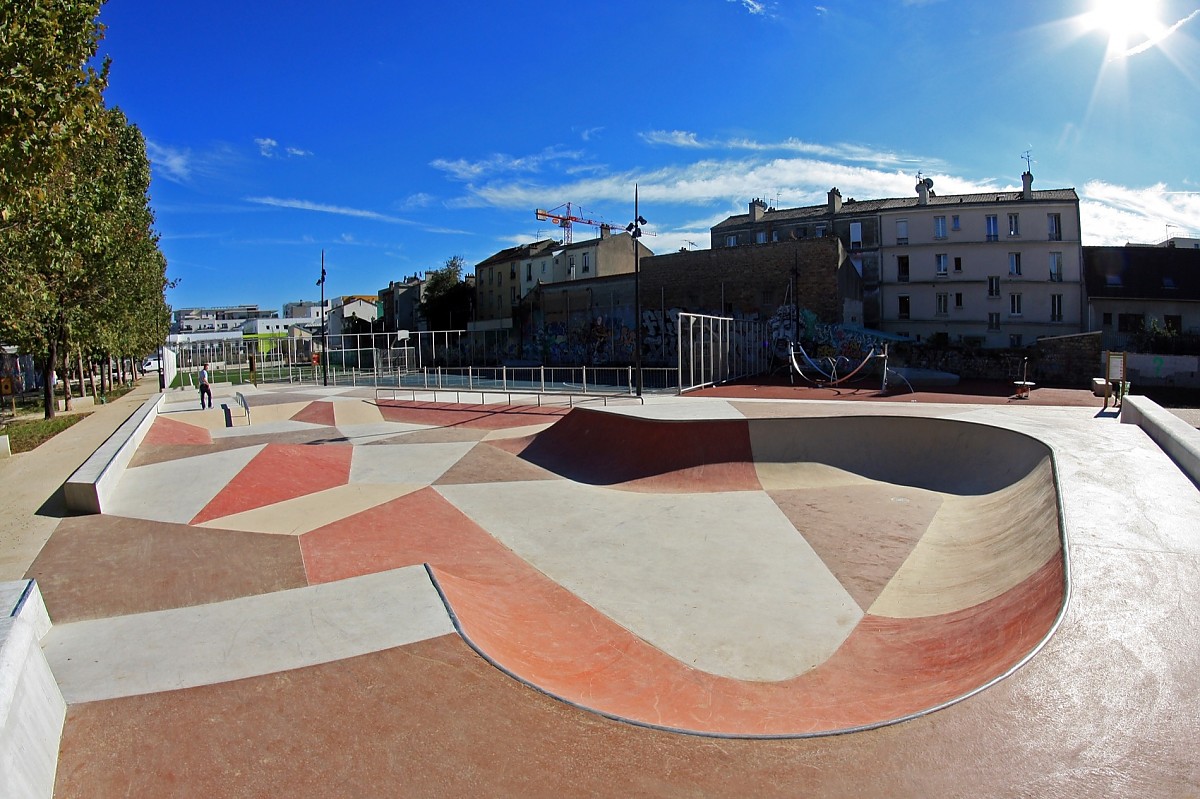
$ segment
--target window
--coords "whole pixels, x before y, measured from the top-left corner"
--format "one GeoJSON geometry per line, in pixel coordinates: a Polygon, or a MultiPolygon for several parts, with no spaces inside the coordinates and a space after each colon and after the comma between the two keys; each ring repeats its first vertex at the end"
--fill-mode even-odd
{"type": "Polygon", "coordinates": [[[988,312],[988,331],[996,331],[1000,330],[1000,322],[1001,314],[998,312],[988,312]]]}
{"type": "Polygon", "coordinates": [[[1051,294],[1051,321],[1060,323],[1063,319],[1063,294],[1051,294]]]}
{"type": "Polygon", "coordinates": [[[763,230],[759,230],[761,231],[756,231],[755,240],[757,244],[765,244],[767,241],[767,232],[763,230]]]}
{"type": "Polygon", "coordinates": [[[898,319],[906,320],[910,318],[910,299],[909,295],[898,295],[898,319]]]}
{"type": "Polygon", "coordinates": [[[737,238],[736,234],[730,234],[725,237],[725,247],[733,247],[737,246],[737,238]]]}
{"type": "Polygon", "coordinates": [[[1051,213],[1047,215],[1048,217],[1048,240],[1053,241],[1062,241],[1061,215],[1058,213],[1051,213]]]}
{"type": "Polygon", "coordinates": [[[1049,268],[1050,276],[1049,278],[1051,282],[1062,282],[1063,278],[1063,261],[1061,252],[1051,252],[1049,256],[1049,268]]]}
{"type": "Polygon", "coordinates": [[[1019,213],[1008,213],[1008,219],[1009,231],[1008,235],[1011,237],[1015,237],[1020,235],[1019,226],[1019,213]]]}
{"type": "Polygon", "coordinates": [[[1112,312],[1105,312],[1102,316],[1102,323],[1103,327],[1108,328],[1112,327],[1112,312]]]}
{"type": "Polygon", "coordinates": [[[590,253],[584,252],[582,255],[582,273],[590,273],[590,253]]]}
{"type": "Polygon", "coordinates": [[[945,254],[935,254],[935,261],[936,273],[938,277],[946,277],[948,273],[948,256],[945,254]]]}
{"type": "Polygon", "coordinates": [[[990,242],[998,241],[998,219],[996,215],[986,215],[986,240],[990,242]]]}
{"type": "Polygon", "coordinates": [[[1009,315],[1013,317],[1022,315],[1022,295],[1019,293],[1010,293],[1010,310],[1009,315]]]}
{"type": "Polygon", "coordinates": [[[1144,324],[1144,319],[1142,314],[1132,314],[1120,313],[1118,316],[1118,332],[1123,333],[1137,333],[1142,331],[1144,324]]]}
{"type": "Polygon", "coordinates": [[[934,216],[934,239],[943,239],[947,237],[946,226],[946,220],[945,216],[934,216]]]}
{"type": "Polygon", "coordinates": [[[517,289],[515,286],[510,289],[510,301],[512,304],[516,304],[518,299],[517,296],[517,289]]]}
{"type": "Polygon", "coordinates": [[[1021,254],[1018,252],[1009,252],[1009,276],[1021,276],[1021,254]]]}
{"type": "Polygon", "coordinates": [[[532,281],[532,262],[526,264],[526,281],[532,281]]]}
{"type": "Polygon", "coordinates": [[[896,241],[897,245],[908,245],[908,225],[907,220],[896,220],[896,241]]]}
{"type": "Polygon", "coordinates": [[[948,293],[937,293],[935,296],[935,311],[937,315],[944,316],[948,314],[949,306],[949,297],[948,293]]]}
{"type": "Polygon", "coordinates": [[[825,224],[821,223],[816,225],[815,230],[815,237],[821,238],[825,236],[827,227],[825,224]]]}
{"type": "Polygon", "coordinates": [[[960,231],[960,219],[959,215],[952,215],[951,220],[951,229],[955,231],[960,231]]]}
{"type": "Polygon", "coordinates": [[[1009,348],[1018,348],[1022,346],[1022,334],[1010,334],[1009,339],[1009,348]]]}
{"type": "Polygon", "coordinates": [[[898,269],[897,282],[909,282],[909,256],[898,256],[897,261],[898,269]]]}
{"type": "Polygon", "coordinates": [[[1170,334],[1177,335],[1182,332],[1182,315],[1170,315],[1164,314],[1163,318],[1166,331],[1170,334]]]}
{"type": "Polygon", "coordinates": [[[988,297],[1000,297],[1000,278],[997,276],[988,276],[988,297]]]}
{"type": "Polygon", "coordinates": [[[541,263],[541,272],[544,276],[547,270],[547,265],[545,260],[544,259],[541,263]]]}
{"type": "Polygon", "coordinates": [[[957,256],[954,259],[954,270],[957,274],[962,272],[962,258],[957,256]]]}
{"type": "Polygon", "coordinates": [[[571,254],[568,258],[568,274],[572,279],[575,274],[575,256],[571,254]]]}
{"type": "Polygon", "coordinates": [[[850,247],[853,249],[862,249],[862,222],[851,222],[850,227],[850,247]]]}
{"type": "Polygon", "coordinates": [[[955,309],[963,309],[963,293],[958,291],[955,295],[955,309]]]}

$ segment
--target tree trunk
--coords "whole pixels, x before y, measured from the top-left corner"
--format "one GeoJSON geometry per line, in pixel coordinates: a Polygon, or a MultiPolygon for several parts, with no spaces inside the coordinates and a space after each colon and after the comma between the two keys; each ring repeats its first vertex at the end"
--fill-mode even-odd
{"type": "MultiPolygon", "coordinates": [[[[93,400],[94,405],[99,405],[99,395],[96,384],[95,375],[94,361],[89,360],[88,365],[88,379],[93,400]]],[[[83,366],[82,352],[80,349],[80,365],[81,371],[83,366]]],[[[82,375],[81,377],[81,392],[82,390],[82,375]]]]}
{"type": "Polygon", "coordinates": [[[73,411],[70,368],[69,358],[70,358],[69,350],[64,345],[63,356],[63,371],[64,393],[64,411],[73,411]]]}
{"type": "Polygon", "coordinates": [[[44,418],[51,419],[55,417],[56,407],[55,402],[54,377],[55,371],[54,367],[57,359],[57,342],[52,339],[49,343],[49,350],[42,367],[44,414],[44,418]]]}

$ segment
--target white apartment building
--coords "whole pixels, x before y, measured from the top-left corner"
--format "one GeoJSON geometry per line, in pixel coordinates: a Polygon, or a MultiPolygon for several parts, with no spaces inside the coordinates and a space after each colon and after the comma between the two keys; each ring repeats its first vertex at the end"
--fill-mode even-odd
{"type": "Polygon", "coordinates": [[[1079,199],[1074,189],[1032,190],[1033,175],[1025,172],[1021,191],[939,196],[932,189],[932,180],[917,181],[915,198],[883,201],[880,208],[880,330],[922,340],[971,343],[990,348],[1026,346],[1040,337],[1082,332],[1084,304],[1079,199]]]}

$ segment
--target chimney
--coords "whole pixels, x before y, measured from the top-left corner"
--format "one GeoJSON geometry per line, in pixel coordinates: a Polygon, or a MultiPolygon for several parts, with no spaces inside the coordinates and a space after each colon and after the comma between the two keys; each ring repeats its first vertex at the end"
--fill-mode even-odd
{"type": "Polygon", "coordinates": [[[1033,177],[1031,172],[1027,171],[1022,174],[1022,181],[1023,185],[1022,192],[1022,199],[1027,200],[1032,199],[1032,187],[1033,177]]]}
{"type": "Polygon", "coordinates": [[[916,187],[918,198],[918,206],[924,206],[928,204],[930,188],[929,184],[924,180],[918,180],[916,187]]]}
{"type": "Polygon", "coordinates": [[[749,212],[752,222],[759,222],[763,217],[767,209],[766,203],[758,198],[754,198],[749,205],[749,212]]]}
{"type": "Polygon", "coordinates": [[[842,208],[842,196],[839,190],[834,186],[828,193],[828,213],[832,215],[837,213],[842,208]]]}

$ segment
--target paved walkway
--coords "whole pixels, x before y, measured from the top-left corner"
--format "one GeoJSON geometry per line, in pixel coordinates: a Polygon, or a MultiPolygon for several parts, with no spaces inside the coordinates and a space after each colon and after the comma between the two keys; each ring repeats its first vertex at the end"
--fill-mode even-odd
{"type": "MultiPolygon", "coordinates": [[[[254,426],[225,428],[223,413],[170,405],[151,430],[118,493],[120,515],[61,519],[30,562],[56,626],[43,642],[71,704],[60,757],[57,795],[483,795],[1178,796],[1200,784],[1193,742],[1200,726],[1193,609],[1200,600],[1200,493],[1141,431],[1093,408],[667,399],[617,410],[633,419],[701,419],[733,446],[744,429],[752,464],[663,461],[690,437],[624,442],[657,462],[640,473],[612,473],[597,446],[624,443],[609,427],[588,445],[590,473],[563,479],[577,431],[555,448],[529,449],[564,409],[381,408],[362,390],[280,389],[253,395],[254,426]],[[772,689],[813,655],[774,639],[798,614],[771,617],[801,568],[807,583],[834,578],[818,597],[842,596],[823,634],[860,636],[861,618],[905,583],[895,568],[866,575],[857,564],[880,554],[860,541],[878,530],[912,530],[889,556],[921,582],[940,577],[936,555],[922,571],[920,551],[947,551],[984,510],[954,511],[970,498],[1018,493],[1016,503],[990,502],[998,519],[1032,506],[1033,466],[997,482],[997,467],[1009,463],[1003,429],[1046,443],[1058,478],[1073,594],[1062,624],[1040,653],[1007,678],[944,710],[890,727],[831,738],[779,740],[697,737],[626,724],[600,715],[637,685],[693,714],[709,700],[709,719],[777,718],[800,689],[772,689]],[[865,427],[878,415],[974,422],[1001,428],[1001,437],[938,477],[929,456],[956,446],[927,440],[939,427],[916,428],[911,452],[886,456],[881,427],[867,443],[844,448],[848,469],[794,471],[760,464],[790,417],[830,417],[865,427]],[[850,548],[777,536],[806,529],[801,515],[835,507],[850,548]],[[873,462],[904,463],[932,484],[903,487],[889,473],[863,478],[873,462]],[[463,614],[455,621],[499,670],[452,632],[440,596],[463,614]],[[755,535],[753,553],[739,548],[729,534],[755,535]],[[935,519],[960,519],[928,539],[935,519]],[[571,700],[558,701],[509,675],[571,700]]],[[[952,600],[956,591],[981,590],[976,580],[934,590],[919,618],[940,618],[1044,589],[1054,611],[1053,549],[1023,554],[1028,577],[987,589],[992,599],[952,600]]],[[[1004,640],[992,614],[963,617],[961,631],[1004,640]]],[[[1021,613],[1025,651],[1054,622],[1021,613]]],[[[968,661],[975,683],[982,686],[997,660],[968,661]]],[[[901,679],[883,692],[894,698],[920,688],[901,679]]],[[[1054,516],[1041,509],[1012,531],[1054,516]]],[[[833,431],[832,444],[859,439],[833,431]]],[[[672,435],[659,424],[647,436],[672,435]]],[[[893,629],[880,643],[904,639],[893,629]]]]}

